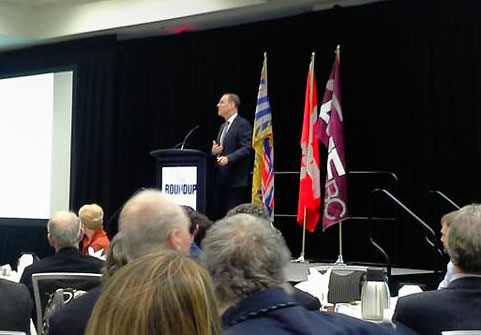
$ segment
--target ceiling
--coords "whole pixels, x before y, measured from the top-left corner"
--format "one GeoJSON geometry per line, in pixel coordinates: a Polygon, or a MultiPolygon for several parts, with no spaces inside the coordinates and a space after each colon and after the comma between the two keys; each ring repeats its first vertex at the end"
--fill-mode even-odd
{"type": "Polygon", "coordinates": [[[116,33],[119,39],[126,39],[157,35],[173,34],[185,31],[208,29],[282,17],[330,8],[337,4],[343,6],[357,5],[384,0],[0,0],[0,51],[25,47],[37,44],[49,43],[109,33],[116,33]]]}

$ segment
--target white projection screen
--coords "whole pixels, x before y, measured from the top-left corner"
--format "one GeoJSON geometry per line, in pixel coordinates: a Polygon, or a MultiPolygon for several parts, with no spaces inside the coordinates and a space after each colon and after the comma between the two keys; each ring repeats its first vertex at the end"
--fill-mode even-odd
{"type": "Polygon", "coordinates": [[[0,218],[47,219],[55,210],[69,210],[70,170],[70,160],[72,117],[73,71],[48,73],[11,78],[0,79],[0,218]]]}

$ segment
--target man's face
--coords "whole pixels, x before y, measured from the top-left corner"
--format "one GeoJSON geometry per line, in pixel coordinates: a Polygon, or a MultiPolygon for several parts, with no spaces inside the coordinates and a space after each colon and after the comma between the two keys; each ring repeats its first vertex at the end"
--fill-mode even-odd
{"type": "Polygon", "coordinates": [[[442,222],[441,235],[440,239],[443,245],[446,252],[448,251],[448,242],[449,228],[448,224],[444,221],[442,222]]]}
{"type": "Polygon", "coordinates": [[[230,101],[229,96],[227,95],[223,95],[219,101],[217,105],[218,111],[218,115],[226,119],[231,116],[234,109],[234,103],[230,101]]]}

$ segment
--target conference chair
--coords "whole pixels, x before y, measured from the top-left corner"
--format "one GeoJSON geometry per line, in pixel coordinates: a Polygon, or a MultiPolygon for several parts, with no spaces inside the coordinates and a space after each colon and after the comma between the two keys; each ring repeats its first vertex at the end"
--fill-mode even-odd
{"type": "Polygon", "coordinates": [[[368,268],[357,266],[334,266],[331,271],[329,282],[328,297],[328,303],[347,303],[361,300],[361,294],[362,282],[368,268]]]}
{"type": "Polygon", "coordinates": [[[32,279],[37,323],[36,325],[38,334],[42,334],[42,329],[45,310],[51,297],[53,298],[55,293],[60,294],[61,303],[67,303],[72,299],[76,298],[80,291],[87,291],[99,285],[100,283],[101,274],[91,273],[77,273],[57,272],[55,273],[37,273],[32,275],[32,279]],[[57,290],[62,289],[61,292],[57,290]]]}

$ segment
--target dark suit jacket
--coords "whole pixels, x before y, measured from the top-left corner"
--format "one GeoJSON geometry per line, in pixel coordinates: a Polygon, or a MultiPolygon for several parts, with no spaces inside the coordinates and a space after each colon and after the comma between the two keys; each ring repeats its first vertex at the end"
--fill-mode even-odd
{"type": "Polygon", "coordinates": [[[30,317],[33,306],[33,302],[25,285],[12,282],[0,278],[0,330],[21,331],[30,334],[30,317]]]}
{"type": "Polygon", "coordinates": [[[227,310],[222,316],[223,335],[242,335],[251,334],[274,335],[311,335],[315,334],[332,335],[355,334],[359,335],[372,334],[390,334],[389,329],[369,322],[356,319],[342,314],[310,311],[296,304],[293,298],[289,296],[281,289],[274,288],[262,290],[252,294],[227,310]]]}
{"type": "Polygon", "coordinates": [[[393,318],[393,321],[402,323],[413,330],[423,335],[436,334],[441,334],[442,331],[451,330],[481,330],[481,277],[467,277],[454,280],[444,289],[415,294],[399,298],[393,318]]]}
{"type": "Polygon", "coordinates": [[[63,248],[54,255],[43,259],[27,267],[24,271],[19,282],[26,285],[30,292],[33,300],[33,295],[32,274],[36,273],[57,272],[74,272],[97,273],[101,273],[101,269],[103,265],[103,261],[94,257],[82,254],[78,249],[72,248],[63,248]]]}
{"type": "Polygon", "coordinates": [[[50,328],[49,329],[49,335],[84,335],[85,333],[86,327],[92,311],[97,301],[101,294],[103,289],[102,285],[100,285],[66,305],[65,307],[53,314],[49,321],[50,328]]]}
{"type": "MultiPolygon", "coordinates": [[[[224,149],[222,155],[227,156],[229,163],[225,166],[221,166],[217,167],[217,178],[216,176],[217,187],[229,188],[238,187],[248,187],[248,176],[250,165],[250,156],[252,151],[251,147],[252,143],[252,128],[249,122],[239,115],[236,116],[224,137],[223,144],[224,149]]],[[[223,124],[218,131],[217,142],[219,142],[222,131],[225,124],[223,124]]]]}
{"type": "MultiPolygon", "coordinates": [[[[32,278],[32,274],[36,273],[57,272],[70,272],[93,273],[101,273],[101,269],[104,263],[103,261],[94,257],[82,254],[77,248],[63,248],[54,255],[43,259],[27,267],[24,271],[19,282],[26,285],[33,300],[34,300],[32,278]]],[[[32,311],[32,318],[34,323],[37,324],[35,307],[32,311]]]]}

